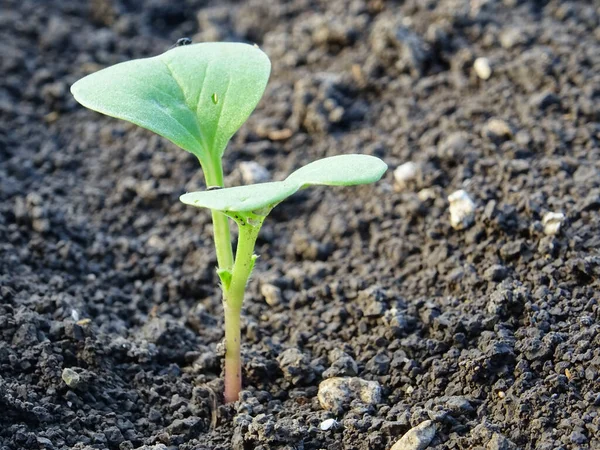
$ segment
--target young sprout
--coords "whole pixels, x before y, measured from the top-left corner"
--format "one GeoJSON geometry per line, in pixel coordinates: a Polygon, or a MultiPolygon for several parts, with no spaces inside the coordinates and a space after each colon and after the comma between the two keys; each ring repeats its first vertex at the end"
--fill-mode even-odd
{"type": "Polygon", "coordinates": [[[264,183],[220,189],[221,190],[188,193],[181,196],[180,200],[186,204],[221,212],[235,221],[239,229],[238,241],[233,270],[219,270],[224,297],[226,353],[225,376],[225,401],[236,400],[241,387],[240,326],[240,314],[246,285],[257,257],[254,253],[255,242],[263,222],[272,209],[279,203],[302,188],[314,185],[344,186],[371,183],[379,180],[387,168],[386,164],[376,157],[365,155],[339,155],[315,161],[295,171],[283,181],[264,183]]]}
{"type": "Polygon", "coordinates": [[[223,185],[222,155],[228,142],[254,109],[262,96],[270,73],[270,60],[258,47],[237,43],[204,43],[178,46],[156,57],[124,62],[87,76],[74,84],[71,89],[76,100],[86,107],[110,116],[126,120],[155,132],[197,157],[204,173],[207,191],[183,194],[180,199],[183,203],[212,210],[213,233],[218,265],[217,272],[222,284],[225,319],[226,356],[225,361],[225,402],[237,401],[241,388],[240,317],[246,285],[255,263],[254,246],[263,221],[276,205],[300,189],[313,185],[344,186],[371,183],[380,179],[388,166],[380,159],[365,155],[340,155],[316,161],[295,171],[283,181],[220,189],[223,185]],[[239,231],[235,259],[233,255],[228,218],[237,224],[239,231]]]}

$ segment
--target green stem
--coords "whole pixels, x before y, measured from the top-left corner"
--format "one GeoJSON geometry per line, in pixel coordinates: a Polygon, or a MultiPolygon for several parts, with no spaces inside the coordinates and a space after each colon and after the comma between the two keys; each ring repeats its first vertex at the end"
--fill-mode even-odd
{"type": "Polygon", "coordinates": [[[226,403],[237,401],[242,387],[241,370],[241,351],[240,316],[246,285],[254,265],[254,247],[262,223],[261,219],[254,226],[243,220],[238,221],[239,229],[239,234],[235,260],[233,268],[231,282],[224,292],[225,334],[226,355],[225,360],[225,392],[224,397],[226,403]]]}
{"type": "MultiPolygon", "coordinates": [[[[241,311],[246,285],[254,265],[254,248],[259,231],[265,217],[250,213],[244,218],[238,219],[239,234],[235,260],[233,256],[228,218],[225,214],[213,210],[212,214],[214,239],[219,269],[231,271],[231,281],[223,284],[224,295],[225,337],[226,352],[225,361],[225,387],[224,398],[226,403],[237,401],[242,387],[241,366],[241,311]]],[[[223,186],[223,172],[221,159],[202,164],[207,187],[223,186]]]]}
{"type": "Polygon", "coordinates": [[[244,296],[246,285],[254,265],[254,250],[255,244],[262,222],[261,220],[255,227],[246,222],[239,225],[239,234],[236,252],[235,262],[233,267],[231,283],[227,291],[226,301],[233,307],[237,308],[241,308],[244,296]]]}
{"type": "Polygon", "coordinates": [[[226,347],[225,364],[225,384],[224,397],[225,403],[234,402],[238,400],[242,385],[241,368],[241,308],[233,308],[227,305],[227,301],[224,302],[225,324],[225,343],[226,347]]]}
{"type": "Polygon", "coordinates": [[[233,254],[231,246],[231,240],[228,219],[223,213],[216,211],[212,211],[213,233],[217,257],[217,262],[220,269],[230,269],[233,265],[233,254]]]}
{"type": "MultiPolygon", "coordinates": [[[[221,212],[212,210],[213,234],[217,258],[218,268],[231,270],[234,262],[228,218],[221,212]]],[[[216,186],[223,187],[223,170],[221,161],[219,160],[206,164],[202,164],[204,174],[207,187],[216,186]]]]}

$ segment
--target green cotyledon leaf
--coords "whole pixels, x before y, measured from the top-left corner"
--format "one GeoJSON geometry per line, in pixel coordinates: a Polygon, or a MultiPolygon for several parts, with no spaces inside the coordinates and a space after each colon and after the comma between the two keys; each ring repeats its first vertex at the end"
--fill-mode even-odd
{"type": "Polygon", "coordinates": [[[168,139],[178,146],[196,155],[202,162],[221,157],[229,140],[246,120],[261,99],[269,77],[271,65],[267,55],[255,46],[239,43],[198,43],[174,48],[154,57],[127,61],[104,69],[87,76],[73,84],[71,91],[77,101],[86,107],[104,114],[129,121],[152,131],[168,139]]]}
{"type": "Polygon", "coordinates": [[[213,190],[188,193],[183,195],[179,198],[183,203],[194,206],[207,208],[227,213],[236,212],[251,212],[265,209],[269,210],[277,204],[302,188],[312,185],[332,185],[343,186],[372,183],[379,180],[387,169],[387,165],[380,159],[372,156],[351,154],[331,157],[315,161],[295,171],[283,181],[263,183],[213,190]]]}
{"type": "Polygon", "coordinates": [[[315,161],[306,165],[289,175],[285,182],[298,184],[302,187],[312,185],[346,186],[372,183],[379,180],[387,168],[386,164],[378,158],[369,155],[351,154],[330,157],[315,161]]]}

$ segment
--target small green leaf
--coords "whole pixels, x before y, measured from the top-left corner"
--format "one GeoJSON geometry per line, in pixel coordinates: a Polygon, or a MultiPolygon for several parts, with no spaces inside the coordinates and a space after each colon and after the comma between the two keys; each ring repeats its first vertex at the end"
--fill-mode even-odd
{"type": "Polygon", "coordinates": [[[185,194],[180,197],[181,201],[186,204],[199,207],[203,207],[224,212],[241,212],[252,211],[275,205],[298,190],[298,186],[294,185],[288,185],[284,182],[270,182],[251,185],[234,187],[215,190],[195,192],[185,194]]]}
{"type": "Polygon", "coordinates": [[[253,270],[257,259],[259,258],[259,255],[253,254],[251,258],[251,263],[250,261],[251,266],[250,268],[250,272],[251,274],[253,270]]]}
{"type": "Polygon", "coordinates": [[[285,181],[289,183],[299,183],[302,187],[310,185],[334,185],[345,186],[372,183],[379,180],[383,174],[387,169],[387,165],[379,158],[367,155],[353,154],[339,155],[318,160],[308,164],[292,173],[285,181]]]}
{"type": "Polygon", "coordinates": [[[300,189],[310,185],[351,185],[372,183],[380,179],[383,174],[387,169],[387,165],[378,158],[366,155],[340,155],[319,160],[309,164],[291,174],[286,180],[279,182],[273,182],[228,188],[217,190],[188,193],[181,196],[180,200],[186,204],[221,211],[226,213],[256,211],[265,208],[271,208],[300,189]]]}
{"type": "Polygon", "coordinates": [[[195,154],[202,162],[221,157],[229,140],[246,120],[261,98],[270,74],[270,60],[260,49],[250,45],[238,43],[203,43],[177,47],[155,57],[129,61],[112,66],[87,76],[77,82],[71,87],[71,91],[78,102],[91,109],[110,116],[126,120],[150,130],[168,139],[183,149],[195,154]]]}
{"type": "Polygon", "coordinates": [[[217,273],[222,283],[223,287],[225,291],[228,290],[231,283],[232,278],[232,274],[230,270],[224,269],[217,269],[217,273]]]}

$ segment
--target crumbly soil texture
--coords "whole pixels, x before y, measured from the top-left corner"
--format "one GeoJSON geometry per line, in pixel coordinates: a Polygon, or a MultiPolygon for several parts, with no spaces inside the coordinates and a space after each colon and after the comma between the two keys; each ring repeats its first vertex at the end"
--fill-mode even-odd
{"type": "Polygon", "coordinates": [[[290,0],[249,2],[90,0],[3,0],[0,21],[0,449],[217,450],[268,449],[387,450],[409,430],[424,422],[430,432],[402,449],[600,449],[600,280],[600,45],[600,4],[591,1],[451,0],[290,0]],[[272,76],[261,104],[231,142],[224,158],[227,186],[247,183],[253,174],[244,163],[257,162],[277,181],[312,159],[345,153],[373,154],[384,159],[391,168],[379,183],[363,187],[306,189],[276,208],[267,220],[257,244],[258,259],[243,310],[244,390],[238,403],[222,404],[223,320],[209,212],[180,204],[181,193],[206,188],[195,157],[143,129],[84,109],[70,96],[69,86],[84,75],[125,60],[160,54],[185,35],[196,41],[244,41],[258,44],[272,58],[272,76]],[[451,226],[449,195],[463,189],[475,206],[456,227],[451,226]],[[336,376],[364,391],[341,390],[328,405],[318,401],[319,384],[336,376]],[[548,224],[547,213],[563,213],[548,224]]]}

